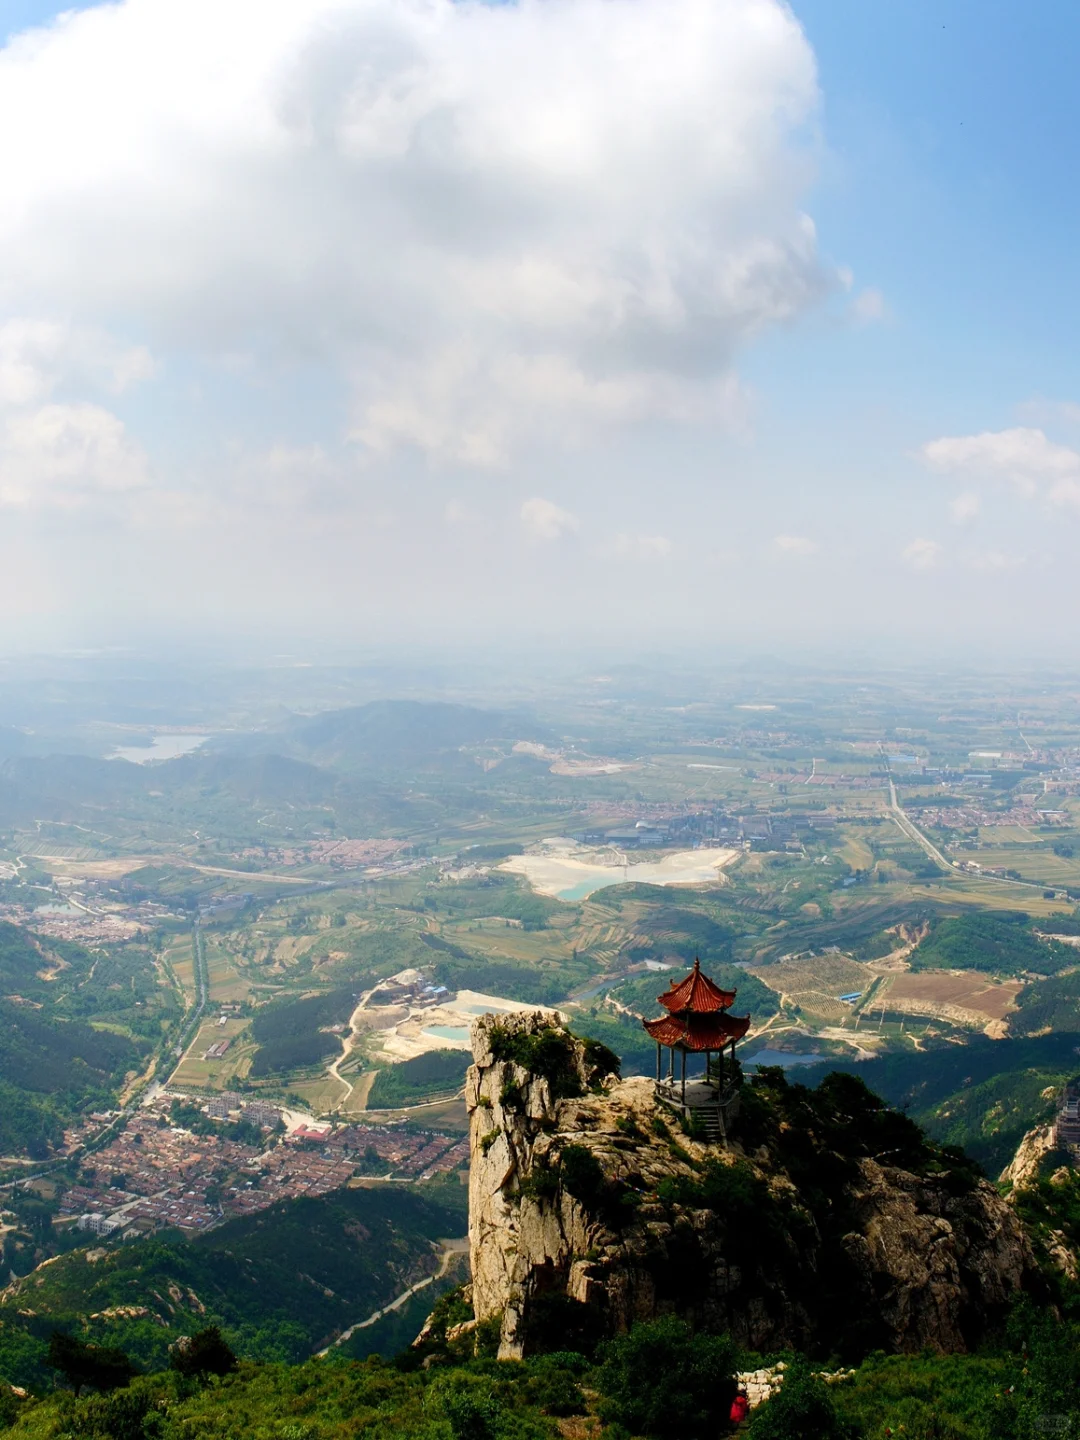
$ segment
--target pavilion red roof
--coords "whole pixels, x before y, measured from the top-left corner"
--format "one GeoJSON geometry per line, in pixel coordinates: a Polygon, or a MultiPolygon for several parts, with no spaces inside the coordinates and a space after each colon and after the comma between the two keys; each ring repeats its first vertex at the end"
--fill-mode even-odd
{"type": "Polygon", "coordinates": [[[736,991],[723,991],[701,971],[699,959],[695,958],[693,969],[681,982],[672,984],[668,991],[658,997],[659,1002],[670,1012],[674,1014],[685,1011],[702,1014],[726,1010],[735,1002],[736,991]]]}
{"type": "Polygon", "coordinates": [[[750,1027],[750,1017],[733,1017],[720,1009],[706,1014],[697,1014],[685,1011],[678,1015],[665,1015],[651,1021],[643,1021],[644,1027],[653,1039],[667,1047],[678,1047],[693,1052],[722,1049],[726,1044],[744,1037],[750,1027]]]}

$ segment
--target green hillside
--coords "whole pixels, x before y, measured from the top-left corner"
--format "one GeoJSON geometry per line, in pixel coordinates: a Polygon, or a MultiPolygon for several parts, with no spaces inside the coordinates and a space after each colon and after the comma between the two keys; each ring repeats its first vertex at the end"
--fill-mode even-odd
{"type": "Polygon", "coordinates": [[[211,1320],[220,1325],[240,1354],[263,1360],[299,1361],[436,1269],[439,1240],[465,1233],[465,1190],[455,1181],[425,1186],[345,1189],[327,1196],[283,1202],[254,1216],[238,1218],[192,1241],[176,1236],[75,1251],[49,1263],[7,1291],[0,1309],[0,1377],[12,1383],[41,1385],[46,1377],[41,1365],[41,1345],[56,1325],[102,1344],[122,1347],[144,1369],[166,1366],[170,1342],[211,1320]]]}
{"type": "Polygon", "coordinates": [[[977,1035],[964,1045],[939,1044],[920,1053],[898,1052],[865,1062],[835,1060],[805,1069],[799,1077],[812,1085],[830,1071],[840,1070],[859,1075],[874,1092],[908,1112],[937,1142],[962,1146],[994,1178],[1009,1161],[1027,1130],[1050,1116],[1053,1100],[1042,1092],[1054,1090],[1079,1069],[1080,1028],[1058,1033],[996,1041],[977,1035]]]}

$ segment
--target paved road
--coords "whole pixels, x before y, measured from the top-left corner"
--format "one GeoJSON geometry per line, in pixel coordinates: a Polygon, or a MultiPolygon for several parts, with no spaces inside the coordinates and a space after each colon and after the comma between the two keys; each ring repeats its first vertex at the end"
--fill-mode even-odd
{"type": "Polygon", "coordinates": [[[399,1309],[414,1295],[445,1275],[454,1257],[468,1252],[468,1238],[446,1240],[439,1267],[436,1272],[413,1285],[365,1319],[349,1327],[328,1346],[318,1352],[316,1358],[325,1358],[331,1351],[349,1340],[356,1331],[370,1327],[390,1313],[399,1309]]]}
{"type": "Polygon", "coordinates": [[[990,875],[981,872],[963,869],[958,862],[949,861],[942,853],[912,822],[901,807],[893,780],[889,778],[890,810],[900,829],[920,846],[928,856],[946,872],[990,884],[1018,886],[1041,891],[1049,887],[1040,882],[990,875]]]}
{"type": "Polygon", "coordinates": [[[914,825],[903,810],[899,802],[894,781],[889,777],[890,809],[896,822],[904,833],[922,848],[927,855],[946,872],[952,872],[956,867],[953,862],[947,860],[937,847],[914,825]]]}

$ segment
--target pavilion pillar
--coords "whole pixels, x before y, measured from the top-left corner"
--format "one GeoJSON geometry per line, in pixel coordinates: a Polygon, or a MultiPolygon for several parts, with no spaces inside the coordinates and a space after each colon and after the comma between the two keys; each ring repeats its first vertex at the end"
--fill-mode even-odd
{"type": "Polygon", "coordinates": [[[681,1078],[681,1096],[682,1102],[685,1106],[686,1078],[686,1073],[687,1053],[684,1048],[681,1052],[682,1057],[681,1078]]]}
{"type": "Polygon", "coordinates": [[[660,1042],[657,1042],[656,1051],[656,1082],[659,1086],[661,1079],[661,1047],[660,1042]]]}

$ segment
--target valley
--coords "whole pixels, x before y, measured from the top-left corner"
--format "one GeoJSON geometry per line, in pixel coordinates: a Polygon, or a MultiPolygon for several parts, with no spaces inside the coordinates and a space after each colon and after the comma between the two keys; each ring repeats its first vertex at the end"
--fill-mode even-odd
{"type": "Polygon", "coordinates": [[[1030,748],[1010,750],[1010,719],[988,689],[959,722],[909,676],[869,702],[856,685],[805,678],[799,698],[759,711],[762,679],[716,685],[710,697],[674,714],[628,684],[617,715],[593,707],[587,684],[570,684],[537,715],[519,705],[377,700],[229,732],[212,711],[199,718],[201,743],[176,756],[0,763],[0,1004],[12,1018],[0,1080],[7,1098],[2,1173],[10,1364],[25,1378],[33,1334],[57,1318],[118,1341],[153,1365],[185,1315],[207,1313],[251,1356],[362,1355],[405,1341],[433,1286],[451,1285],[469,1161],[464,1088],[474,1021],[542,1014],[611,1048],[627,1077],[652,1074],[656,1050],[639,1021],[696,956],[750,1018],[742,1064],[779,1065],[811,1086],[833,1071],[857,1075],[944,1146],[962,1146],[993,1180],[1080,1065],[1080,923],[1067,864],[1080,842],[1080,711],[1064,691],[1023,726],[1030,748]],[[260,1299],[215,1290],[199,1257],[243,1234],[295,1234],[309,1212],[346,1244],[365,1213],[432,1202],[442,1218],[405,1225],[401,1260],[361,1244],[367,1270],[345,1289],[305,1262],[299,1285],[327,1292],[300,1329],[283,1306],[259,1323],[260,1299]],[[146,1297],[167,1282],[189,1297],[163,1316],[146,1297]],[[991,771],[972,770],[974,748],[1000,753],[991,771]]]}

